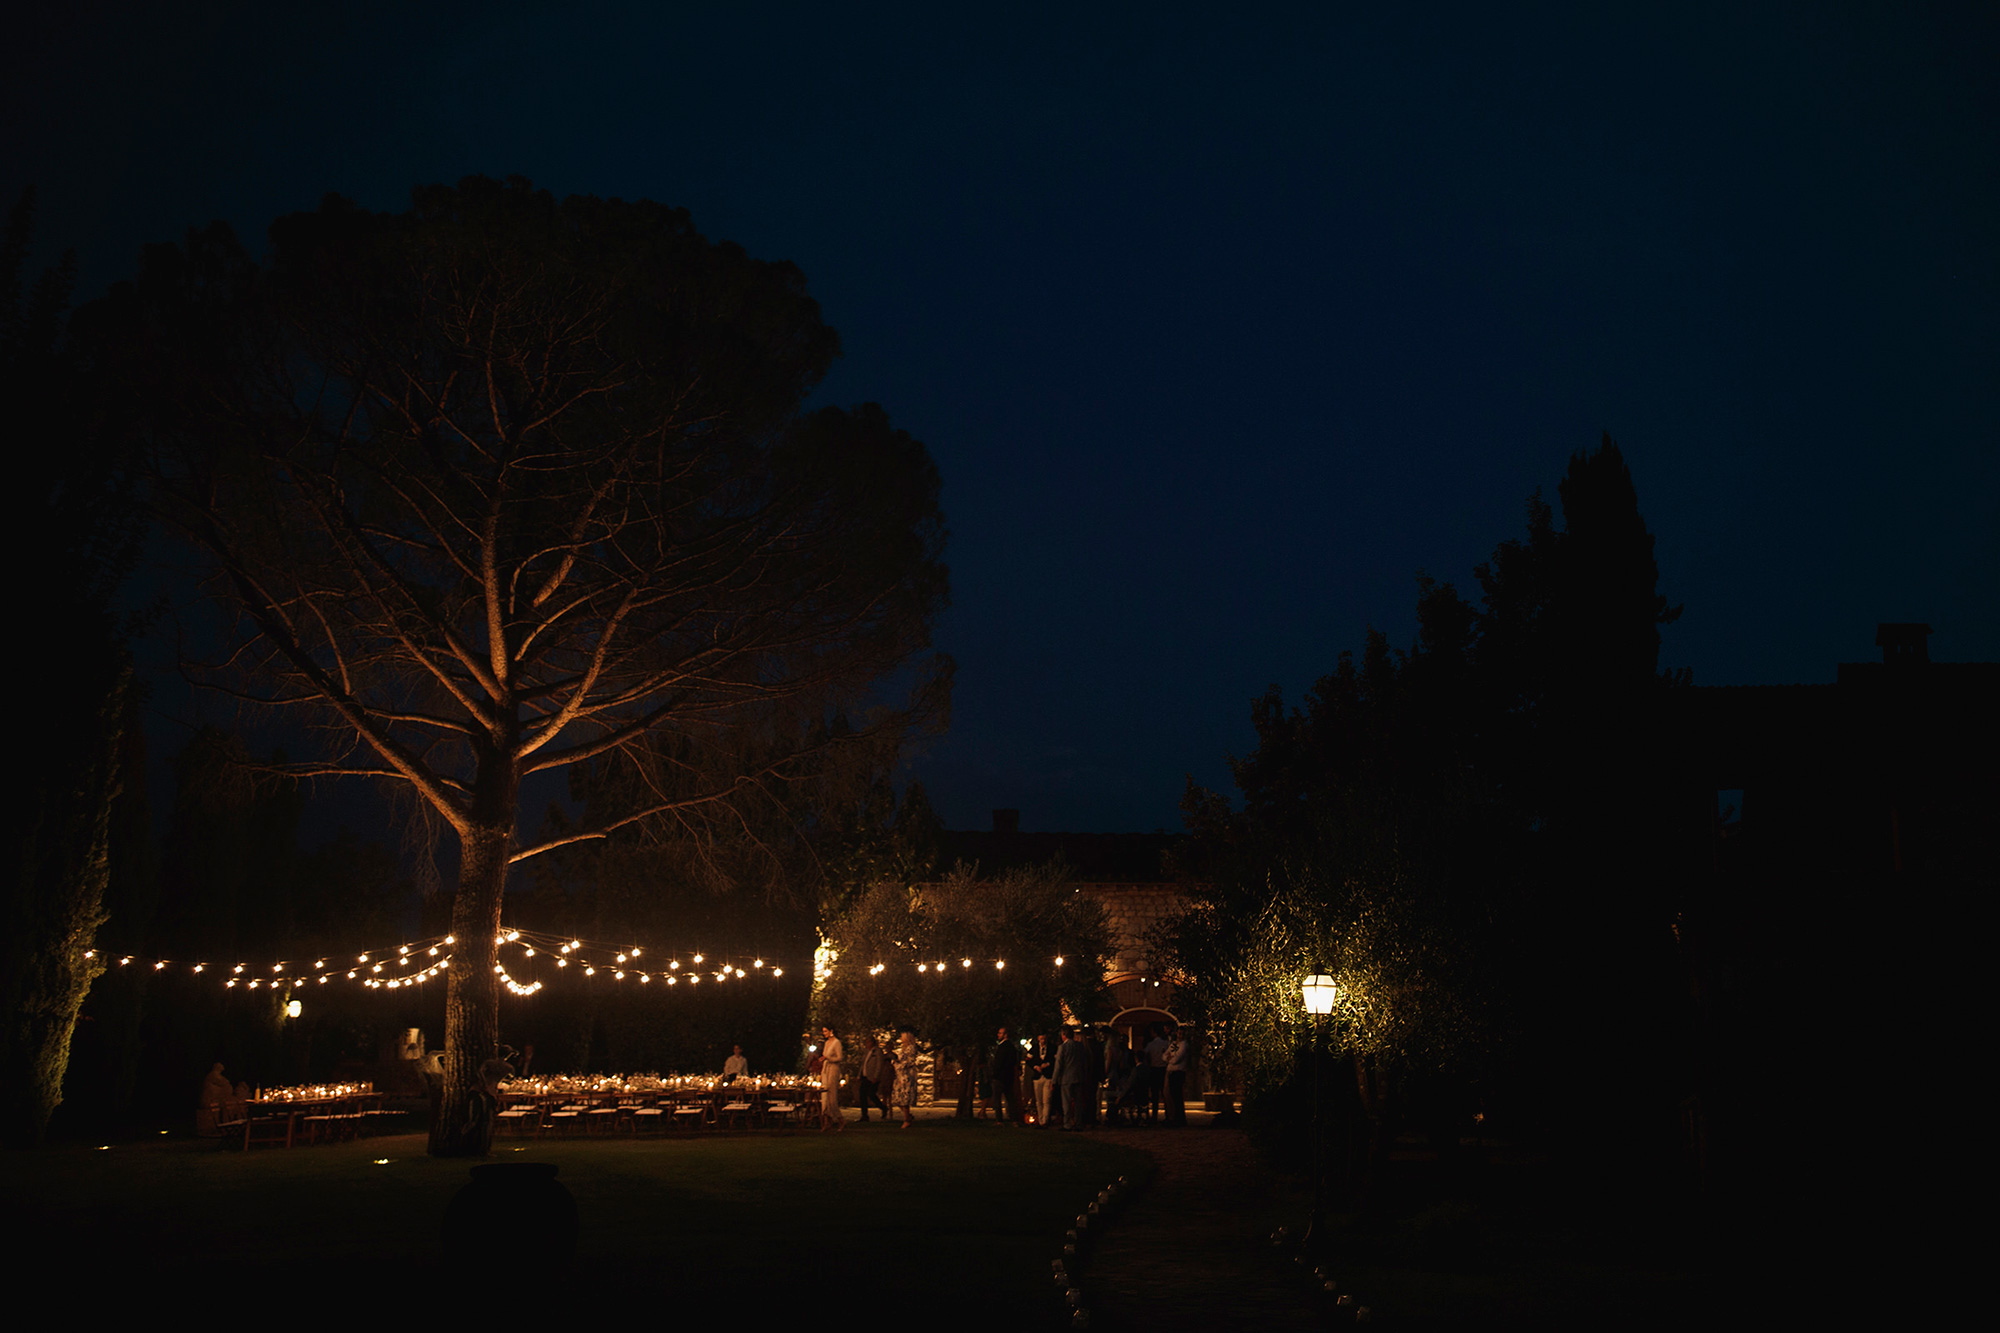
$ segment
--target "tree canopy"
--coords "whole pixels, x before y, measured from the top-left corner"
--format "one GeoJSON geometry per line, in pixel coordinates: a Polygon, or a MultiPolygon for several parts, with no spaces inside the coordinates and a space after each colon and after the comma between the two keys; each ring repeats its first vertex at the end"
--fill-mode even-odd
{"type": "Polygon", "coordinates": [[[1065,1005],[1079,1017],[1095,1012],[1111,947],[1110,930],[1101,905],[1078,892],[1061,866],[1024,867],[983,879],[974,868],[961,863],[937,882],[915,885],[888,879],[858,894],[828,930],[817,1007],[820,1018],[842,1030],[909,1028],[938,1045],[973,1045],[989,1040],[1000,1025],[1020,1034],[1057,1028],[1065,1005]]]}
{"type": "Polygon", "coordinates": [[[1253,1101],[1281,1102],[1299,1067],[1298,1051],[1323,1037],[1351,1067],[1376,1149],[1385,1148],[1397,1088],[1443,1078],[1493,1098],[1525,1069],[1632,1090],[1607,1073],[1620,1050],[1660,1063],[1661,952],[1671,947],[1656,757],[1659,693],[1679,679],[1658,673],[1659,626],[1677,614],[1658,596],[1652,547],[1623,458],[1612,441],[1574,457],[1560,488],[1564,527],[1537,495],[1530,503],[1527,537],[1503,543],[1476,573],[1484,595],[1476,606],[1450,586],[1419,577],[1416,641],[1400,652],[1376,631],[1290,710],[1275,688],[1254,703],[1257,748],[1231,763],[1244,808],[1192,785],[1182,807],[1193,836],[1186,871],[1209,887],[1162,945],[1184,988],[1180,1003],[1244,1075],[1253,1101]],[[1304,974],[1322,969],[1335,977],[1341,998],[1324,1032],[1307,1021],[1298,989],[1304,974]]]}

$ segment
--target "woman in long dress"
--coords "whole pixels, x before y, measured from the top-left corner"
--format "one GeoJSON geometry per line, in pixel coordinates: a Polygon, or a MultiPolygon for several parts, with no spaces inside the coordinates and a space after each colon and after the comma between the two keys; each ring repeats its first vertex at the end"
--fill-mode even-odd
{"type": "Polygon", "coordinates": [[[900,1113],[902,1127],[907,1128],[913,1124],[912,1109],[915,1099],[917,1076],[918,1050],[913,1032],[905,1029],[900,1035],[899,1045],[894,1057],[894,1081],[890,1104],[892,1112],[900,1113]]]}
{"type": "Polygon", "coordinates": [[[834,1030],[829,1026],[823,1029],[825,1042],[821,1052],[822,1107],[821,1112],[821,1131],[830,1127],[844,1131],[844,1117],[840,1108],[841,1065],[844,1055],[844,1049],[834,1030]]]}

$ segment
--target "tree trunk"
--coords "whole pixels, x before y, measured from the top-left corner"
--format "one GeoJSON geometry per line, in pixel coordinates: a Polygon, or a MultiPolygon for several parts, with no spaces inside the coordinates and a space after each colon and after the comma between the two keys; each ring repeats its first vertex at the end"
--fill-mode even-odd
{"type": "Polygon", "coordinates": [[[0,1037],[0,1139],[13,1146],[41,1146],[51,1116],[60,1103],[77,1017],[93,981],[106,967],[93,945],[106,917],[104,906],[109,877],[111,812],[121,790],[119,760],[129,670],[120,672],[101,703],[95,733],[83,739],[74,762],[49,761],[26,799],[33,811],[15,853],[19,859],[6,907],[10,931],[0,992],[8,1008],[0,1037]]]}
{"type": "Polygon", "coordinates": [[[512,837],[511,818],[506,824],[483,826],[462,840],[460,874],[452,912],[453,945],[447,983],[443,1095],[431,1126],[429,1150],[434,1157],[486,1156],[490,1142],[492,1106],[482,1078],[482,1065],[498,1056],[499,1021],[498,938],[512,837]]]}

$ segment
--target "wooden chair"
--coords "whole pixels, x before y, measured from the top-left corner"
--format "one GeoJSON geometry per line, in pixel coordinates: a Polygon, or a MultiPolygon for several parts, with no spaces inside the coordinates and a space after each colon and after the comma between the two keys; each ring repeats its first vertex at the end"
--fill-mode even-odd
{"type": "Polygon", "coordinates": [[[541,1112],[538,1106],[515,1106],[498,1113],[496,1117],[496,1132],[504,1132],[516,1137],[522,1137],[541,1129],[541,1112]]]}

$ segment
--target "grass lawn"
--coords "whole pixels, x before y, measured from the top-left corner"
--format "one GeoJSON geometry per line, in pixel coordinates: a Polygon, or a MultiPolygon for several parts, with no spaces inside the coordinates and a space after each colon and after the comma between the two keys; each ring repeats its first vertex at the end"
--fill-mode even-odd
{"type": "MultiPolygon", "coordinates": [[[[501,1298],[574,1300],[604,1312],[648,1309],[677,1313],[732,1309],[757,1317],[810,1315],[836,1286],[869,1306],[871,1289],[921,1317],[976,1312],[979,1324],[1045,1320],[1051,1312],[1048,1270],[1066,1224],[1109,1179],[1150,1169],[1143,1153],[1087,1138],[933,1120],[909,1131],[851,1124],[846,1134],[767,1134],[667,1140],[499,1141],[494,1160],[554,1162],[577,1203],[581,1230],[576,1265],[566,1274],[534,1251],[496,1254],[476,1280],[501,1298]]],[[[468,1294],[441,1270],[440,1221],[470,1164],[428,1159],[420,1134],[331,1146],[237,1153],[182,1139],[0,1156],[0,1183],[30,1236],[9,1255],[38,1286],[53,1280],[90,1303],[135,1304],[193,1296],[248,1315],[239,1298],[274,1297],[288,1312],[423,1294],[468,1294]]]]}

